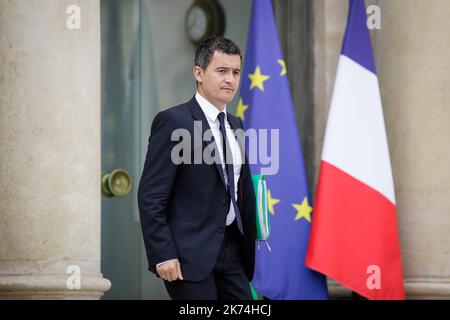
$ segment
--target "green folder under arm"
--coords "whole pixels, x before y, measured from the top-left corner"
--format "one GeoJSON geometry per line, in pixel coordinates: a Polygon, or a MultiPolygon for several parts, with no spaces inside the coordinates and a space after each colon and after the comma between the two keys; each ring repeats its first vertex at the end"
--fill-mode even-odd
{"type": "MultiPolygon", "coordinates": [[[[267,188],[266,181],[264,175],[252,175],[252,179],[256,198],[256,215],[257,233],[256,240],[259,241],[265,241],[267,246],[270,252],[270,247],[268,241],[270,234],[270,217],[268,211],[268,203],[267,188]]],[[[259,248],[259,242],[258,243],[258,250],[259,248]]]]}

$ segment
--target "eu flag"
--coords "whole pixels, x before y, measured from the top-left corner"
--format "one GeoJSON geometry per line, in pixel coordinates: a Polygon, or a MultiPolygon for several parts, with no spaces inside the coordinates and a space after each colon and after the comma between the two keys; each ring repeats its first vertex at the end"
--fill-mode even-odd
{"type": "MultiPolygon", "coordinates": [[[[294,111],[286,71],[286,65],[281,53],[275,21],[270,0],[254,0],[253,5],[242,78],[241,94],[236,113],[243,121],[246,129],[256,129],[259,134],[267,130],[268,149],[266,153],[271,156],[271,164],[259,156],[255,164],[250,158],[252,174],[266,174],[268,201],[271,223],[271,234],[268,241],[270,248],[263,243],[257,246],[255,274],[252,284],[258,293],[270,299],[327,299],[326,281],[324,276],[305,267],[305,258],[310,229],[312,206],[307,183],[300,138],[297,129],[294,111]],[[270,136],[275,137],[278,129],[279,142],[271,140],[270,136]],[[277,160],[277,148],[279,156],[277,160]]],[[[260,152],[264,140],[259,139],[260,152]]],[[[250,156],[252,150],[246,150],[250,156]]]]}

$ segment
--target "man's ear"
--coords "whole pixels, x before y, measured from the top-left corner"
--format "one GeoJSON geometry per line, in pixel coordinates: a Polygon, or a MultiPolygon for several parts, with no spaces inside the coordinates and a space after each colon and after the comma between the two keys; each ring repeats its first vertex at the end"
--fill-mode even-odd
{"type": "Polygon", "coordinates": [[[195,78],[198,83],[202,83],[203,74],[203,70],[198,66],[194,66],[193,70],[193,74],[195,78]]]}

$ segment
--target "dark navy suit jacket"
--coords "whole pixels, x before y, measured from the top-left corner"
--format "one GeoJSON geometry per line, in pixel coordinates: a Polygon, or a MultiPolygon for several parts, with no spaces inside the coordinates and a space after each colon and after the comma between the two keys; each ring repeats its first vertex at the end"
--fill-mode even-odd
{"type": "MultiPolygon", "coordinates": [[[[217,259],[224,236],[226,219],[230,206],[230,198],[225,185],[221,163],[208,164],[203,161],[199,164],[193,164],[195,152],[202,152],[210,143],[215,144],[214,140],[201,143],[201,147],[194,145],[194,131],[198,130],[196,135],[202,135],[210,127],[201,108],[194,97],[188,102],[161,112],[153,119],[146,158],[138,192],[138,200],[142,230],[150,271],[156,272],[156,264],[170,259],[179,258],[184,279],[190,281],[202,281],[211,273],[217,259]],[[180,142],[170,140],[173,130],[181,128],[189,131],[192,138],[190,163],[175,164],[171,159],[172,148],[180,142]],[[199,126],[194,126],[194,121],[201,121],[201,132],[199,126]]],[[[255,255],[256,220],[255,215],[255,198],[249,165],[246,157],[242,166],[238,186],[238,195],[237,202],[241,213],[244,231],[244,236],[239,236],[240,257],[249,280],[253,279],[255,255]]],[[[242,128],[242,122],[235,116],[227,114],[228,121],[233,129],[242,128]]],[[[243,156],[245,151],[240,143],[243,156]]]]}

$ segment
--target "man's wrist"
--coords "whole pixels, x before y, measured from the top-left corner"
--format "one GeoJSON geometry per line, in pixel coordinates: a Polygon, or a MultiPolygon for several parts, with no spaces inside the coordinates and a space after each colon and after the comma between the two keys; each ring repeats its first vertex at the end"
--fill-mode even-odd
{"type": "Polygon", "coordinates": [[[157,268],[162,265],[169,262],[174,261],[178,261],[178,259],[176,258],[174,259],[172,259],[161,262],[156,265],[156,269],[157,268]]]}

